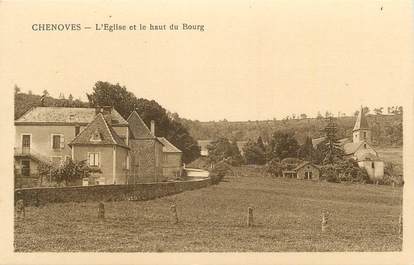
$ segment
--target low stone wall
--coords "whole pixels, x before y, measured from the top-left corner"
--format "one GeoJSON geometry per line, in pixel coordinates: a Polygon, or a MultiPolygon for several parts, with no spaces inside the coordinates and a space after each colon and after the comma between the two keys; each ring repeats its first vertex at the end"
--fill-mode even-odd
{"type": "Polygon", "coordinates": [[[206,179],[169,182],[149,183],[125,185],[107,185],[81,186],[54,188],[49,187],[39,188],[31,188],[15,189],[15,203],[22,198],[26,206],[36,206],[48,203],[79,202],[94,201],[111,201],[134,200],[144,201],[179,193],[184,191],[198,189],[206,187],[212,184],[212,179],[208,178],[206,179]]]}

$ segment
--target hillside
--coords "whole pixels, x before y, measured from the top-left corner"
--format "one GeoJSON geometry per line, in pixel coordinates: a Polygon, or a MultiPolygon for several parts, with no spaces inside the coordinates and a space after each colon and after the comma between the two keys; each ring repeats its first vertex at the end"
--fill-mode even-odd
{"type": "MultiPolygon", "coordinates": [[[[235,122],[221,121],[202,122],[179,118],[177,114],[177,118],[189,131],[191,136],[196,140],[207,139],[215,139],[219,137],[225,137],[231,139],[235,139],[239,141],[246,140],[250,138],[256,138],[260,135],[266,142],[270,138],[273,132],[278,130],[287,131],[294,131],[297,139],[300,143],[304,142],[305,137],[309,135],[314,138],[322,136],[321,129],[325,126],[326,122],[323,118],[319,119],[315,118],[282,120],[248,121],[235,122]]],[[[378,146],[393,147],[402,146],[402,115],[368,115],[367,118],[372,130],[373,144],[378,146]]],[[[20,93],[15,93],[15,120],[32,107],[41,105],[40,100],[41,96],[32,94],[20,93]]],[[[88,107],[90,103],[81,101],[77,99],[75,100],[70,97],[67,99],[58,99],[47,96],[44,102],[45,106],[78,107],[88,107]]],[[[348,137],[352,134],[352,130],[355,121],[355,117],[344,117],[338,118],[338,136],[341,138],[348,137]]]]}
{"type": "MultiPolygon", "coordinates": [[[[270,138],[273,132],[278,130],[287,131],[294,131],[297,139],[300,143],[304,142],[306,135],[316,139],[324,134],[320,131],[326,124],[326,119],[308,118],[306,119],[274,120],[260,121],[231,122],[227,121],[209,122],[202,122],[182,119],[182,123],[189,129],[190,133],[194,138],[199,140],[204,139],[215,139],[219,137],[225,137],[230,139],[247,140],[250,138],[256,138],[260,135],[266,142],[270,138]]],[[[402,115],[367,115],[368,121],[372,130],[373,144],[379,146],[402,146],[403,141],[402,132],[402,115]]],[[[338,137],[342,138],[351,136],[353,127],[355,122],[355,117],[342,117],[337,119],[338,129],[338,137]]]]}

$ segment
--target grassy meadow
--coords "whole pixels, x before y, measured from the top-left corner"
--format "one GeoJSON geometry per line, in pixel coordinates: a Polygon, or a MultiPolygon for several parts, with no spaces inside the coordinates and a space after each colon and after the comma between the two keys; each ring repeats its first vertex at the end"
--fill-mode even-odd
{"type": "Polygon", "coordinates": [[[245,174],[227,177],[220,184],[150,201],[105,202],[106,219],[100,222],[97,218],[98,202],[51,204],[37,208],[31,207],[26,208],[26,219],[15,221],[15,251],[22,252],[66,251],[145,252],[192,252],[257,251],[261,252],[276,251],[300,252],[305,251],[401,251],[402,241],[398,232],[398,219],[402,209],[402,187],[397,187],[354,184],[339,184],[264,177],[252,170],[247,170],[245,174]],[[329,228],[326,233],[321,233],[321,214],[323,210],[330,211],[329,228]],[[246,227],[247,209],[250,205],[254,210],[254,227],[246,227]],[[176,204],[180,223],[174,224],[170,208],[171,204],[176,204]]]}

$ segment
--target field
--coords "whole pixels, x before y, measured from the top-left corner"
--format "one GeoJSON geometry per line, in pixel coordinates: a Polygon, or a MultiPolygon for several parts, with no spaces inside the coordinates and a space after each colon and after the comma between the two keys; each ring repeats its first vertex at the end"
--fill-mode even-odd
{"type": "Polygon", "coordinates": [[[403,174],[403,152],[402,147],[396,147],[394,148],[390,147],[386,148],[384,147],[382,148],[376,148],[376,152],[377,151],[380,158],[387,162],[391,162],[394,166],[395,170],[397,174],[403,174]]]}
{"type": "Polygon", "coordinates": [[[26,208],[26,219],[15,221],[15,251],[24,252],[65,251],[148,252],[183,252],[264,251],[402,251],[402,241],[398,232],[398,219],[402,209],[402,188],[394,188],[387,186],[323,183],[297,180],[277,179],[259,176],[252,169],[245,174],[228,177],[218,185],[198,190],[188,191],[180,194],[151,201],[138,202],[130,201],[105,203],[105,221],[97,220],[97,203],[78,203],[50,204],[39,208],[31,207],[26,208]],[[330,212],[328,231],[321,233],[321,213],[324,209],[330,212]],[[254,227],[246,227],[247,207],[254,207],[254,227]],[[180,223],[174,224],[170,208],[171,204],[176,204],[180,223]]]}

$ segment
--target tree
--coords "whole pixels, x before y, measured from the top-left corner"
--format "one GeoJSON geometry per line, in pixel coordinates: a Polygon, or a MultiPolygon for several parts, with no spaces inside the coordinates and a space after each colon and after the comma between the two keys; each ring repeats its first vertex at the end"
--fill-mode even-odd
{"type": "Polygon", "coordinates": [[[268,160],[275,159],[279,159],[281,160],[288,157],[295,157],[297,156],[297,152],[299,148],[299,145],[292,132],[286,132],[276,131],[272,136],[271,140],[269,144],[268,155],[268,160]]]}
{"type": "Polygon", "coordinates": [[[287,170],[287,166],[283,163],[280,162],[279,159],[273,159],[271,160],[270,160],[266,167],[266,172],[273,176],[274,177],[281,177],[282,175],[283,170],[287,170]]]}
{"type": "Polygon", "coordinates": [[[325,145],[324,155],[325,157],[323,161],[324,164],[329,163],[329,164],[333,164],[336,160],[341,159],[343,155],[343,151],[339,144],[339,142],[336,135],[337,133],[337,127],[336,123],[332,117],[329,117],[328,123],[324,130],[326,138],[325,145]]]}
{"type": "Polygon", "coordinates": [[[261,136],[259,136],[257,140],[257,144],[259,147],[260,148],[264,151],[265,151],[265,146],[263,140],[261,136]]]}
{"type": "Polygon", "coordinates": [[[376,108],[374,109],[374,113],[377,115],[381,115],[383,112],[383,107],[379,107],[381,108],[376,108]]]}
{"type": "Polygon", "coordinates": [[[45,89],[46,90],[43,90],[42,94],[43,96],[48,97],[49,96],[49,92],[45,89]]]}
{"type": "Polygon", "coordinates": [[[236,145],[235,142],[231,143],[230,142],[227,138],[218,138],[218,139],[214,141],[209,145],[207,146],[208,152],[208,158],[209,162],[215,164],[221,162],[228,162],[229,164],[236,165],[240,165],[242,161],[241,160],[241,156],[239,150],[236,145]]]}
{"type": "Polygon", "coordinates": [[[311,137],[307,136],[304,144],[299,147],[297,157],[308,161],[313,161],[313,156],[314,150],[311,137]]]}
{"type": "Polygon", "coordinates": [[[320,110],[319,112],[318,110],[317,117],[318,120],[323,119],[323,117],[321,113],[320,114],[320,110]]]}
{"type": "Polygon", "coordinates": [[[188,163],[197,158],[200,154],[200,150],[196,142],[189,133],[186,127],[184,127],[178,115],[174,116],[174,120],[170,117],[165,109],[155,101],[141,98],[137,98],[134,94],[128,91],[125,86],[115,85],[108,82],[97,81],[94,86],[92,93],[87,95],[90,106],[113,106],[126,120],[133,110],[136,110],[149,128],[151,120],[154,120],[156,124],[156,135],[167,139],[183,152],[183,162],[188,163]]]}
{"type": "Polygon", "coordinates": [[[21,92],[21,88],[16,85],[14,87],[14,91],[15,95],[19,94],[21,92]]]}
{"type": "Polygon", "coordinates": [[[266,163],[265,148],[263,143],[261,139],[261,137],[259,137],[257,141],[249,140],[243,148],[244,157],[246,161],[247,164],[255,164],[262,165],[266,163]]]}
{"type": "Polygon", "coordinates": [[[91,172],[98,172],[101,170],[95,170],[87,166],[86,161],[75,161],[69,158],[64,161],[64,162],[60,164],[56,164],[45,162],[40,162],[38,166],[38,172],[40,179],[40,186],[45,180],[54,181],[59,185],[63,183],[66,187],[67,186],[74,183],[78,180],[89,177],[91,172]]]}
{"type": "Polygon", "coordinates": [[[300,114],[300,116],[301,119],[306,119],[307,117],[308,116],[304,113],[300,114]]]}

